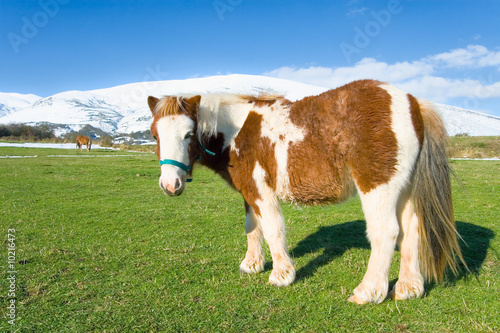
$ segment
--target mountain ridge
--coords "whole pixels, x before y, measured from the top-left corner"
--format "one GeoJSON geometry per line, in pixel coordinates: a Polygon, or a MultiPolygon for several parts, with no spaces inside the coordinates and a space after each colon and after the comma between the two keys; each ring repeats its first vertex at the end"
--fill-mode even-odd
{"type": "MultiPolygon", "coordinates": [[[[232,74],[182,80],[156,81],[133,83],[102,89],[83,91],[67,91],[43,98],[35,95],[27,95],[12,93],[0,93],[0,124],[17,123],[24,123],[29,125],[52,124],[59,128],[56,132],[57,137],[69,131],[78,131],[87,124],[111,135],[127,134],[149,130],[151,116],[146,102],[148,95],[158,96],[167,95],[219,93],[236,93],[257,95],[263,93],[280,94],[293,101],[308,96],[318,94],[330,89],[283,79],[252,75],[232,74]]],[[[434,103],[443,117],[449,135],[466,134],[472,136],[483,135],[487,136],[500,135],[500,117],[447,105],[434,103]]]]}

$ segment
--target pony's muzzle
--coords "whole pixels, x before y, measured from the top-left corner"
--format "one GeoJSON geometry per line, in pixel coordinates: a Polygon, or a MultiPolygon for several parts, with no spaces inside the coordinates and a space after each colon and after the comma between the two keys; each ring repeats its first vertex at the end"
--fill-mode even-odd
{"type": "Polygon", "coordinates": [[[185,177],[179,178],[175,178],[175,180],[171,181],[164,181],[161,176],[159,180],[159,185],[160,187],[166,195],[171,196],[177,196],[183,193],[183,192],[185,188],[185,177]]]}

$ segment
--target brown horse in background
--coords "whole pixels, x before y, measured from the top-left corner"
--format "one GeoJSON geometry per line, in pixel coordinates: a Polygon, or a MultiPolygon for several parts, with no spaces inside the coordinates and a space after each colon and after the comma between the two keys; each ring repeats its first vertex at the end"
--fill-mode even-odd
{"type": "Polygon", "coordinates": [[[81,135],[78,135],[76,139],[76,146],[75,150],[79,149],[81,152],[82,148],[82,145],[86,145],[87,149],[87,151],[90,151],[91,147],[91,141],[90,137],[81,135]]]}

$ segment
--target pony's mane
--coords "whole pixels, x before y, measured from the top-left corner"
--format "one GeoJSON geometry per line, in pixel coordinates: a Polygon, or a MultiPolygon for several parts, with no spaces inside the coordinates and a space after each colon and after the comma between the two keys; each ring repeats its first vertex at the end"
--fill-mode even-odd
{"type": "Polygon", "coordinates": [[[183,110],[183,108],[182,104],[180,100],[181,96],[163,96],[156,105],[155,108],[155,114],[161,117],[177,115],[179,115],[181,110],[183,110]]]}
{"type": "MultiPolygon", "coordinates": [[[[218,121],[221,110],[225,111],[225,116],[231,117],[234,113],[241,112],[237,105],[252,104],[257,107],[271,105],[281,100],[286,101],[282,95],[272,94],[260,94],[256,95],[244,94],[233,94],[227,93],[225,94],[206,94],[202,95],[198,116],[198,131],[199,137],[216,135],[218,128],[218,121]]],[[[196,95],[191,93],[172,96],[163,96],[156,105],[153,112],[160,117],[180,115],[184,109],[180,99],[186,100],[196,95]]]]}
{"type": "Polygon", "coordinates": [[[223,94],[210,94],[202,95],[198,118],[198,134],[210,136],[217,134],[219,115],[222,109],[227,113],[226,116],[231,116],[232,113],[241,112],[237,106],[240,105],[255,103],[253,104],[257,106],[270,105],[279,100],[283,100],[285,96],[274,94],[265,94],[261,93],[260,95],[221,93],[223,94]]]}
{"type": "Polygon", "coordinates": [[[255,103],[256,105],[261,104],[272,104],[278,101],[279,100],[283,100],[286,98],[282,95],[274,94],[260,94],[256,96],[252,95],[241,95],[241,98],[249,103],[255,103]]]}

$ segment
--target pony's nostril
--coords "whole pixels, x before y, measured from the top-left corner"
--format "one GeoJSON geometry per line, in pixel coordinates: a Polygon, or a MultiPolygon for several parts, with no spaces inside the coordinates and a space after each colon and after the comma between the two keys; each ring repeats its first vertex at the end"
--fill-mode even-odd
{"type": "Polygon", "coordinates": [[[176,190],[177,189],[173,188],[169,183],[166,187],[166,189],[169,193],[174,194],[176,190]]]}
{"type": "Polygon", "coordinates": [[[165,186],[161,181],[160,184],[160,188],[161,188],[164,193],[165,191],[165,193],[169,191],[168,188],[168,186],[165,186]]]}
{"type": "Polygon", "coordinates": [[[182,179],[176,178],[174,182],[170,183],[166,182],[164,182],[160,180],[159,184],[164,193],[170,196],[177,195],[181,194],[183,185],[182,184],[182,179]]]}

